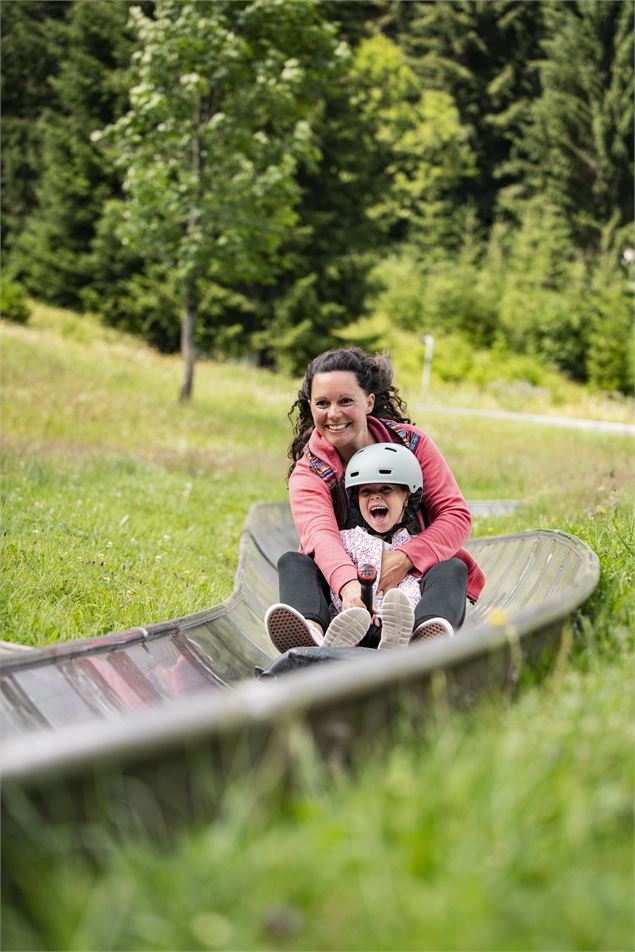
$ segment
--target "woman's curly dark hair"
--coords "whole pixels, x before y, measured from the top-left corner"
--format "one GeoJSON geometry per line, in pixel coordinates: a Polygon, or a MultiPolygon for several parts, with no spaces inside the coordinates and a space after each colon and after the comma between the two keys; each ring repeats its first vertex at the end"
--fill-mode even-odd
{"type": "Polygon", "coordinates": [[[359,347],[331,349],[317,356],[309,364],[297,397],[289,412],[288,416],[293,425],[293,438],[288,451],[291,464],[289,475],[298,459],[302,456],[303,450],[314,428],[310,405],[312,385],[316,374],[340,371],[354,372],[359,386],[368,395],[375,394],[375,402],[371,414],[376,417],[407,423],[412,422],[407,415],[407,407],[392,382],[393,376],[390,358],[387,354],[368,354],[359,347]],[[297,411],[297,419],[293,422],[293,418],[297,411]]]}

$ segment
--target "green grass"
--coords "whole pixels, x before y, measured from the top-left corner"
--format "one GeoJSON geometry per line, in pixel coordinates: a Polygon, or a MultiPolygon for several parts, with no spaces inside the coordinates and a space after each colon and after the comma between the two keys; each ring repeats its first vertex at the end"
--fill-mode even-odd
{"type": "Polygon", "coordinates": [[[618,665],[586,677],[570,672],[556,685],[528,692],[509,710],[488,704],[475,717],[462,715],[429,729],[424,743],[405,740],[380,761],[374,757],[352,778],[329,779],[319,772],[301,794],[272,813],[246,785],[227,798],[223,817],[201,832],[184,834],[169,851],[142,843],[113,848],[98,873],[73,855],[63,857],[52,882],[42,883],[43,867],[26,876],[28,915],[9,912],[5,928],[12,948],[99,949],[466,949],[623,950],[632,948],[632,755],[627,754],[634,737],[622,729],[632,716],[628,672],[618,665]]]}
{"type": "MultiPolygon", "coordinates": [[[[573,622],[571,642],[552,676],[540,686],[526,684],[515,699],[491,698],[468,713],[448,713],[441,705],[416,733],[406,728],[390,750],[372,750],[352,772],[343,774],[321,763],[302,734],[295,790],[282,794],[274,765],[227,791],[216,818],[165,843],[89,830],[100,849],[89,863],[67,831],[33,828],[12,862],[18,891],[4,897],[2,946],[6,949],[300,949],[623,950],[633,948],[633,633],[635,629],[632,441],[617,436],[442,416],[431,411],[417,420],[443,448],[468,498],[521,498],[525,504],[514,516],[476,519],[475,535],[559,526],[583,538],[597,551],[603,568],[599,588],[573,622]]],[[[227,597],[233,586],[241,527],[252,501],[285,499],[286,415],[298,383],[250,368],[208,363],[199,366],[193,405],[176,404],[180,364],[69,312],[38,308],[31,327],[4,327],[3,638],[30,645],[93,635],[190,613],[227,597]]]]}
{"type": "MultiPolygon", "coordinates": [[[[2,638],[31,645],[104,633],[176,617],[212,605],[231,593],[238,554],[238,539],[248,509],[255,500],[284,500],[289,424],[285,416],[297,390],[297,382],[243,366],[203,363],[198,367],[194,402],[184,407],[176,402],[181,367],[178,358],[161,356],[90,318],[38,305],[27,328],[3,323],[3,429],[5,445],[3,468],[5,567],[2,579],[2,638]]],[[[568,512],[611,508],[632,480],[631,439],[555,428],[522,427],[506,421],[449,418],[431,411],[416,420],[438,441],[468,498],[517,498],[527,503],[520,521],[477,519],[475,535],[530,525],[558,525],[568,512]]]]}
{"type": "MultiPolygon", "coordinates": [[[[241,528],[251,504],[262,496],[251,474],[237,474],[230,480],[213,473],[183,473],[131,458],[85,459],[72,466],[67,459],[19,460],[12,453],[5,462],[6,486],[4,524],[5,529],[1,619],[3,639],[33,645],[133,627],[194,612],[220,602],[232,590],[241,528]]],[[[282,481],[270,478],[263,483],[271,498],[284,498],[282,481]]]]}

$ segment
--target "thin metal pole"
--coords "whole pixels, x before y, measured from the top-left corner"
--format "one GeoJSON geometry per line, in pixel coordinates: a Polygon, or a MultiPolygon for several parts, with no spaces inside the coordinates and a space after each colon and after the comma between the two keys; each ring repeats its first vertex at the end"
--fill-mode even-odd
{"type": "Polygon", "coordinates": [[[431,368],[434,349],[434,337],[431,335],[424,335],[422,339],[425,345],[425,352],[422,379],[422,391],[424,398],[427,396],[430,386],[431,368]]]}

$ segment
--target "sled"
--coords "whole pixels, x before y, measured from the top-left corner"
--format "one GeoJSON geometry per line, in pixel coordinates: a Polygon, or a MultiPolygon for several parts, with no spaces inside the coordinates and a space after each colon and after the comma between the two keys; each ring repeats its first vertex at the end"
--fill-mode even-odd
{"type": "MultiPolygon", "coordinates": [[[[97,720],[119,720],[196,695],[226,693],[253,679],[256,669],[267,670],[280,656],[268,639],[262,619],[267,606],[278,600],[276,563],[281,554],[299,544],[287,505],[258,504],[249,512],[240,543],[240,556],[233,594],[221,604],[189,616],[105,636],[68,642],[3,656],[0,660],[1,684],[0,712],[3,740],[45,730],[58,730],[97,720]]],[[[477,604],[469,606],[463,628],[452,641],[456,644],[494,627],[534,631],[561,625],[592,592],[599,578],[597,555],[579,539],[559,530],[536,530],[472,540],[466,546],[484,570],[488,582],[477,604]]],[[[359,649],[293,649],[295,660],[288,667],[301,668],[322,655],[325,659],[359,657],[359,649]],[[307,652],[313,653],[308,661],[302,662],[307,652]]]]}

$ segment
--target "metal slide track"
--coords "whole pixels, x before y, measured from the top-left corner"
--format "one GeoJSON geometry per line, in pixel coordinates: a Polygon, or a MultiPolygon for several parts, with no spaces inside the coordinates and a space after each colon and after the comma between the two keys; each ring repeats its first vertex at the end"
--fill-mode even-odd
{"type": "Polygon", "coordinates": [[[469,607],[465,624],[455,638],[421,643],[402,651],[378,653],[365,651],[352,661],[319,665],[276,679],[258,681],[254,677],[255,666],[266,668],[277,656],[266,635],[262,619],[267,606],[277,599],[276,561],[281,553],[298,546],[288,507],[278,504],[258,504],[250,511],[241,539],[234,593],[221,605],[180,619],[96,638],[59,644],[3,657],[0,662],[2,738],[0,745],[4,803],[11,803],[10,790],[45,789],[68,782],[103,783],[104,773],[117,772],[119,777],[147,777],[154,792],[167,782],[173,807],[197,757],[223,772],[236,765],[236,750],[246,750],[244,768],[259,759],[277,727],[299,715],[319,744],[331,745],[333,734],[353,745],[360,733],[374,735],[410,695],[417,705],[442,683],[448,702],[464,702],[482,691],[513,684],[521,666],[543,670],[553,660],[563,628],[573,612],[590,596],[600,576],[597,556],[584,542],[562,531],[538,530],[472,540],[467,544],[488,578],[478,605],[469,607]]]}

